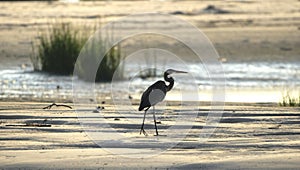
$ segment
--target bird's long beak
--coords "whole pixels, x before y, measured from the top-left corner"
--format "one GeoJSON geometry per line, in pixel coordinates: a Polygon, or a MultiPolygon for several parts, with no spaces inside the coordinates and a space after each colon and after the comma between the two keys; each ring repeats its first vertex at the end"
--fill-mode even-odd
{"type": "Polygon", "coordinates": [[[188,73],[188,72],[176,70],[173,70],[173,73],[188,73]]]}

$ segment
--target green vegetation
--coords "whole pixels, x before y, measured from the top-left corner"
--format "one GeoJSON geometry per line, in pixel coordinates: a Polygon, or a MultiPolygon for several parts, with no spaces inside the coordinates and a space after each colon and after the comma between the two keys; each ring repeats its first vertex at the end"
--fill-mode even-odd
{"type": "MultiPolygon", "coordinates": [[[[37,41],[33,43],[32,47],[33,49],[33,54],[31,58],[33,65],[35,70],[44,71],[50,73],[62,75],[71,75],[74,70],[74,66],[78,56],[89,36],[89,31],[84,31],[88,33],[83,34],[78,28],[74,28],[71,24],[60,23],[58,24],[53,24],[53,26],[48,28],[46,33],[42,33],[37,41]]],[[[119,47],[114,47],[108,51],[100,64],[96,77],[96,81],[110,81],[115,71],[119,65],[121,61],[121,52],[119,47]]],[[[94,60],[92,61],[88,61],[89,63],[97,61],[98,54],[103,52],[103,51],[108,44],[106,41],[100,39],[90,47],[84,49],[91,51],[92,56],[87,60],[94,60]]],[[[91,81],[95,81],[93,80],[85,79],[84,75],[88,73],[89,66],[85,65],[80,71],[79,75],[81,75],[80,78],[91,81]]]]}
{"type": "MultiPolygon", "coordinates": [[[[119,65],[122,59],[121,56],[120,46],[116,46],[112,48],[111,48],[107,54],[104,57],[101,63],[97,72],[96,79],[96,81],[111,81],[113,77],[115,72],[119,65]]],[[[123,75],[116,75],[118,79],[122,79],[123,77],[123,75]]]]}
{"type": "Polygon", "coordinates": [[[279,104],[280,106],[287,107],[300,107],[300,93],[298,97],[294,97],[289,94],[289,92],[286,92],[284,95],[283,93],[282,100],[279,104]]]}
{"type": "Polygon", "coordinates": [[[36,70],[40,70],[51,73],[58,74],[66,75],[68,74],[72,74],[75,62],[80,51],[84,44],[87,39],[85,36],[80,35],[78,30],[72,29],[71,28],[70,24],[61,23],[48,28],[48,32],[41,34],[39,40],[37,48],[37,54],[33,56],[34,65],[36,70]],[[40,61],[40,67],[38,65],[40,61]]]}

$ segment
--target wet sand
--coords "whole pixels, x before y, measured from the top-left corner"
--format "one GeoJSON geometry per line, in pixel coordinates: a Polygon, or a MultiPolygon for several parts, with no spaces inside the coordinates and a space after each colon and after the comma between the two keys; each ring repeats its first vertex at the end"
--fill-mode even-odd
{"type": "MultiPolygon", "coordinates": [[[[1,138],[0,136],[1,147],[0,154],[1,168],[87,168],[112,169],[116,168],[131,169],[154,169],[158,168],[195,169],[298,169],[300,154],[300,128],[299,123],[300,112],[299,108],[283,108],[273,104],[233,104],[227,103],[221,120],[213,135],[205,142],[199,142],[197,137],[205,123],[206,118],[210,105],[202,104],[199,110],[193,113],[198,115],[194,122],[194,126],[187,136],[174,147],[157,155],[144,158],[132,158],[125,156],[118,156],[98,146],[89,138],[80,125],[75,111],[67,108],[57,107],[47,110],[41,109],[51,103],[39,102],[0,102],[0,115],[1,121],[0,126],[1,138]]],[[[128,136],[136,136],[140,139],[151,139],[154,133],[151,114],[147,117],[146,128],[149,136],[139,135],[140,122],[142,118],[142,113],[128,111],[127,118],[117,115],[110,103],[102,105],[106,108],[100,113],[85,112],[92,114],[103,114],[116,130],[128,136]],[[127,119],[134,119],[135,124],[130,124],[127,119]]],[[[165,128],[172,124],[172,115],[191,113],[190,108],[180,113],[178,104],[170,102],[168,111],[157,111],[158,126],[160,134],[165,135],[165,128]]],[[[127,149],[119,146],[112,146],[108,149],[127,149]]],[[[134,146],[135,138],[129,138],[134,146]]],[[[159,136],[159,138],[168,138],[167,137],[159,136]]]]}

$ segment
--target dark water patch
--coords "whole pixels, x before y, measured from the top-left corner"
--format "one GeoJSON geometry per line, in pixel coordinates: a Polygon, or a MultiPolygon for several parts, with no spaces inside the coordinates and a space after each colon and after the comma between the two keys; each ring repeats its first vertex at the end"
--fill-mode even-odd
{"type": "Polygon", "coordinates": [[[240,1],[234,1],[238,3],[244,3],[249,4],[258,3],[256,1],[244,0],[240,1]]]}
{"type": "Polygon", "coordinates": [[[139,141],[141,142],[124,142],[116,141],[112,140],[108,141],[107,140],[99,141],[100,144],[102,144],[102,146],[108,149],[111,148],[126,148],[143,149],[164,149],[168,147],[169,146],[173,146],[173,143],[165,143],[162,145],[160,145],[156,142],[158,141],[153,141],[153,142],[146,139],[145,141],[141,140],[139,141]]]}
{"type": "Polygon", "coordinates": [[[5,126],[10,127],[50,127],[53,125],[47,124],[42,124],[36,123],[32,123],[30,124],[9,124],[5,126]]]}
{"type": "Polygon", "coordinates": [[[253,134],[253,136],[283,136],[296,135],[300,135],[300,132],[272,132],[268,133],[263,133],[253,134]]]}
{"type": "Polygon", "coordinates": [[[10,15],[5,13],[0,13],[0,17],[6,17],[10,15]]]}
{"type": "Polygon", "coordinates": [[[75,148],[79,149],[80,148],[100,148],[100,146],[93,144],[67,144],[65,145],[38,145],[26,147],[0,147],[1,150],[11,151],[26,150],[51,150],[61,148],[68,148],[68,149],[72,148],[76,149],[75,148]]]}
{"type": "Polygon", "coordinates": [[[42,148],[40,147],[29,147],[31,148],[27,147],[6,147],[0,146],[0,150],[6,151],[4,150],[8,151],[12,151],[25,150],[38,150],[42,148]]]}
{"type": "Polygon", "coordinates": [[[204,150],[214,148],[236,149],[251,149],[251,148],[255,150],[258,149],[271,149],[275,148],[288,149],[299,149],[300,147],[300,145],[293,145],[275,144],[268,144],[250,143],[251,144],[243,143],[233,143],[231,144],[227,142],[225,143],[222,142],[218,143],[206,143],[200,144],[196,142],[182,142],[178,144],[173,148],[175,149],[197,149],[204,150]]]}
{"type": "Polygon", "coordinates": [[[0,119],[28,119],[37,118],[35,116],[31,116],[21,115],[0,115],[0,119]]]}
{"type": "MultiPolygon", "coordinates": [[[[236,113],[224,112],[222,115],[222,117],[271,117],[269,118],[274,117],[289,117],[300,116],[300,114],[298,113],[276,113],[272,112],[274,113],[269,112],[265,113],[236,113]]],[[[205,113],[200,113],[197,115],[205,116],[205,113]]]]}
{"type": "MultiPolygon", "coordinates": [[[[221,116],[223,117],[271,117],[291,117],[300,116],[300,114],[298,113],[282,113],[278,112],[266,111],[264,110],[265,113],[261,113],[261,110],[256,110],[252,112],[257,112],[255,113],[237,113],[238,111],[227,112],[223,112],[221,116]]],[[[212,113],[206,112],[199,112],[197,113],[199,117],[202,116],[214,116],[213,111],[212,113]]],[[[216,114],[216,116],[220,116],[221,115],[216,114]]],[[[248,110],[247,112],[249,112],[248,110]]]]}
{"type": "Polygon", "coordinates": [[[283,51],[292,51],[293,49],[289,47],[280,47],[280,50],[283,51]]]}
{"type": "Polygon", "coordinates": [[[6,127],[1,127],[1,128],[6,130],[10,129],[11,130],[20,130],[33,131],[37,131],[53,133],[81,133],[84,131],[81,129],[62,129],[54,128],[53,126],[51,127],[31,127],[21,126],[23,127],[17,126],[4,126],[6,127]]]}
{"type": "MultiPolygon", "coordinates": [[[[131,129],[135,129],[139,130],[141,128],[141,124],[121,124],[115,123],[111,123],[109,124],[111,128],[122,129],[122,128],[125,129],[129,129],[127,130],[131,129]]],[[[154,125],[149,124],[145,124],[144,127],[146,129],[153,129],[154,125]]],[[[162,129],[163,129],[164,126],[158,126],[162,129]]]]}
{"type": "Polygon", "coordinates": [[[118,120],[123,119],[136,118],[142,118],[138,116],[134,117],[130,117],[118,116],[104,116],[106,120],[107,119],[120,119],[118,120]]]}
{"type": "MultiPolygon", "coordinates": [[[[110,128],[121,129],[135,129],[139,130],[141,128],[141,124],[125,124],[111,123],[109,124],[110,128]]],[[[173,130],[180,129],[203,129],[204,127],[204,126],[194,125],[175,125],[171,127],[173,130]]],[[[172,126],[168,125],[164,125],[162,121],[162,124],[157,124],[158,129],[168,129],[172,126]]],[[[144,127],[146,129],[152,129],[154,128],[154,124],[145,124],[144,127]]],[[[90,124],[84,124],[91,127],[104,127],[96,123],[90,124]]],[[[204,128],[209,128],[213,129],[218,127],[216,126],[205,126],[206,127],[204,128]]]]}
{"type": "Polygon", "coordinates": [[[234,13],[231,11],[222,9],[213,5],[208,5],[208,6],[202,9],[198,10],[194,10],[190,12],[189,10],[189,12],[181,11],[177,10],[177,11],[170,12],[171,15],[193,15],[210,14],[225,14],[234,13]]]}
{"type": "Polygon", "coordinates": [[[31,130],[36,130],[45,132],[58,133],[81,133],[84,131],[81,129],[59,129],[51,128],[43,129],[39,128],[41,129],[33,129],[31,130]]]}
{"type": "MultiPolygon", "coordinates": [[[[79,117],[71,116],[63,116],[59,117],[55,116],[36,116],[20,115],[0,115],[0,119],[18,119],[16,120],[21,119],[44,119],[42,120],[47,119],[76,119],[79,117]]],[[[86,117],[89,118],[99,118],[97,117],[86,117]]]]}
{"type": "Polygon", "coordinates": [[[261,121],[258,119],[244,118],[222,118],[220,121],[220,123],[243,123],[252,122],[261,121]]]}
{"type": "Polygon", "coordinates": [[[29,124],[34,124],[39,123],[43,124],[58,125],[63,125],[67,124],[68,121],[56,120],[51,120],[46,119],[42,120],[29,120],[24,122],[24,123],[29,124]]]}
{"type": "Polygon", "coordinates": [[[291,124],[289,125],[295,124],[300,125],[300,121],[294,120],[296,121],[284,121],[280,124],[291,124]]]}
{"type": "Polygon", "coordinates": [[[184,15],[186,13],[182,11],[174,11],[169,13],[172,15],[184,15]]]}
{"type": "Polygon", "coordinates": [[[98,145],[93,143],[88,143],[90,144],[61,144],[51,145],[51,147],[56,148],[76,148],[80,149],[95,148],[100,148],[102,147],[98,145]]]}
{"type": "Polygon", "coordinates": [[[203,12],[201,13],[210,14],[226,14],[231,13],[230,11],[226,10],[224,10],[213,5],[209,5],[201,11],[203,12]]]}
{"type": "Polygon", "coordinates": [[[119,13],[117,14],[109,14],[104,16],[102,15],[85,15],[81,16],[75,15],[67,15],[61,17],[65,18],[80,19],[94,19],[106,17],[119,17],[129,15],[124,13],[119,13]]]}
{"type": "Polygon", "coordinates": [[[0,137],[0,141],[29,141],[33,139],[31,138],[17,137],[9,137],[11,138],[4,137],[0,137]]]}

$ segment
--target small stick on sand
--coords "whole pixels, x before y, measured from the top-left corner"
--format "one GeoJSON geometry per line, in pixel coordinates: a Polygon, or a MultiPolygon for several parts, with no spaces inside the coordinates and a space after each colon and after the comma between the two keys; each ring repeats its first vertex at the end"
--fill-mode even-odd
{"type": "Polygon", "coordinates": [[[70,109],[72,109],[72,107],[68,105],[62,104],[58,104],[54,103],[50,105],[47,105],[49,106],[42,108],[45,109],[50,109],[54,106],[59,107],[66,107],[70,109]]]}

